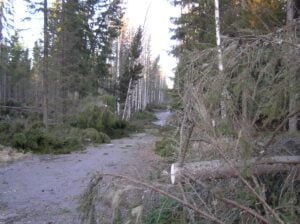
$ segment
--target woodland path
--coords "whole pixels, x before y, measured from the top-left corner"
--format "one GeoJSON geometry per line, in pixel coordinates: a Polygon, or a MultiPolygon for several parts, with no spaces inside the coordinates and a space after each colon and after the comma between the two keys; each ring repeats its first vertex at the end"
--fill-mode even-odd
{"type": "MultiPolygon", "coordinates": [[[[129,175],[143,175],[147,173],[147,169],[151,169],[151,163],[156,159],[153,151],[154,143],[159,138],[147,132],[145,133],[139,133],[123,139],[113,140],[110,144],[106,144],[95,146],[90,146],[83,152],[64,155],[37,155],[6,165],[0,165],[0,224],[69,224],[78,223],[77,214],[78,201],[82,192],[84,191],[93,175],[97,172],[105,172],[129,175]]],[[[164,125],[170,112],[159,112],[155,114],[158,118],[157,125],[164,125]]]]}

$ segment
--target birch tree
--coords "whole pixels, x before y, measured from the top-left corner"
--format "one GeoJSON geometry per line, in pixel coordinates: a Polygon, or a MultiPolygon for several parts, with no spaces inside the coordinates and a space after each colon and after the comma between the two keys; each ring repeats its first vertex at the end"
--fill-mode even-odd
{"type": "MultiPolygon", "coordinates": [[[[221,37],[220,26],[220,15],[219,0],[215,0],[214,2],[215,6],[215,18],[216,36],[216,40],[218,55],[218,68],[221,79],[225,81],[224,74],[223,56],[222,53],[221,37]]],[[[220,106],[221,108],[221,115],[222,119],[225,119],[227,115],[226,114],[226,100],[228,93],[225,86],[222,91],[221,96],[220,106]]]]}

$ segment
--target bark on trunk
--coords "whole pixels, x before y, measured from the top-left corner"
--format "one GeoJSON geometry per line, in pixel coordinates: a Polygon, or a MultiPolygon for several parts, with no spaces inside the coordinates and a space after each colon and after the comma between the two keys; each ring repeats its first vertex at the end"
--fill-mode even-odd
{"type": "MultiPolygon", "coordinates": [[[[117,57],[116,74],[116,86],[120,87],[119,86],[120,72],[120,59],[121,43],[121,35],[122,35],[121,33],[118,37],[117,42],[117,57]]],[[[117,106],[117,113],[119,117],[120,115],[120,101],[119,94],[118,90],[116,96],[117,106]]]]}
{"type": "MultiPolygon", "coordinates": [[[[218,55],[218,66],[219,74],[223,79],[224,77],[224,70],[223,59],[221,43],[220,23],[220,15],[219,4],[219,0],[215,0],[215,17],[216,35],[216,39],[218,55]]],[[[222,119],[225,119],[227,115],[226,114],[226,109],[224,97],[226,99],[228,94],[225,88],[225,86],[222,91],[221,98],[222,98],[220,103],[221,111],[221,115],[222,119]]]]}
{"type": "MultiPolygon", "coordinates": [[[[295,0],[288,0],[287,3],[287,17],[286,17],[288,29],[287,30],[287,38],[289,42],[294,43],[295,41],[295,37],[294,24],[294,20],[296,17],[296,11],[297,9],[295,0]]],[[[295,83],[297,83],[296,76],[297,71],[290,69],[289,72],[291,73],[291,77],[289,81],[289,111],[290,113],[294,111],[297,107],[298,102],[298,94],[295,89],[295,83]]],[[[298,120],[297,119],[297,114],[289,119],[289,131],[293,132],[297,130],[297,124],[298,120]]],[[[295,55],[295,50],[293,47],[289,47],[289,55],[295,55]]],[[[286,59],[287,67],[288,68],[290,68],[290,63],[292,63],[289,58],[286,59]]]]}
{"type": "Polygon", "coordinates": [[[171,180],[173,184],[176,182],[180,181],[181,177],[186,176],[191,176],[196,179],[199,180],[220,179],[224,178],[237,177],[237,170],[246,174],[250,174],[259,175],[277,172],[280,171],[289,171],[293,166],[299,168],[300,162],[300,156],[273,156],[275,157],[261,158],[253,158],[249,160],[243,161],[236,161],[232,160],[231,163],[234,164],[234,168],[224,161],[220,160],[204,161],[186,164],[182,167],[179,166],[179,163],[172,164],[171,169],[171,180]]]}
{"type": "Polygon", "coordinates": [[[122,120],[126,120],[128,116],[127,115],[128,112],[129,114],[128,109],[130,106],[131,108],[130,102],[131,104],[129,97],[130,99],[132,84],[132,79],[131,77],[129,84],[127,92],[127,94],[125,102],[124,109],[122,117],[122,120]]]}
{"type": "Polygon", "coordinates": [[[48,7],[47,0],[44,0],[44,56],[43,75],[43,122],[47,130],[48,126],[48,47],[49,43],[48,26],[48,7]]]}

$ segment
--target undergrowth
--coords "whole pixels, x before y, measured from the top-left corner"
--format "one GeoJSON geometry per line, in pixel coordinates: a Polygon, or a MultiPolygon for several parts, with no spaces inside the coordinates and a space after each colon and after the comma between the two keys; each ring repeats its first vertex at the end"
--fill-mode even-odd
{"type": "Polygon", "coordinates": [[[174,140],[171,139],[166,137],[163,137],[163,139],[155,143],[155,153],[160,156],[163,157],[170,157],[175,155],[176,153],[175,147],[173,146],[174,140]]]}
{"type": "Polygon", "coordinates": [[[0,121],[0,144],[13,147],[22,151],[31,151],[35,153],[47,153],[60,154],[69,153],[73,151],[78,151],[83,149],[85,143],[94,143],[98,144],[103,143],[109,143],[112,138],[117,138],[124,137],[129,135],[128,124],[122,121],[107,107],[90,106],[73,116],[69,117],[66,123],[54,125],[50,126],[47,131],[42,123],[36,119],[29,117],[15,120],[7,119],[0,121]]]}
{"type": "Polygon", "coordinates": [[[181,205],[177,202],[171,199],[165,197],[161,197],[161,200],[158,207],[151,209],[148,213],[148,214],[143,217],[143,223],[146,224],[154,224],[152,223],[161,224],[181,224],[186,223],[184,219],[183,218],[183,210],[182,205],[181,205]]]}
{"type": "Polygon", "coordinates": [[[9,118],[0,120],[0,144],[13,147],[22,151],[31,151],[35,153],[50,153],[59,154],[68,153],[75,151],[82,150],[87,143],[96,143],[94,144],[109,143],[113,139],[125,137],[129,136],[131,133],[143,131],[146,125],[150,125],[156,118],[153,112],[145,111],[136,113],[130,122],[122,121],[114,111],[115,103],[114,97],[110,96],[101,96],[97,105],[93,104],[94,98],[88,99],[86,103],[79,112],[73,115],[68,115],[64,123],[52,125],[46,130],[38,115],[34,114],[28,114],[21,116],[6,110],[2,112],[9,118]]]}

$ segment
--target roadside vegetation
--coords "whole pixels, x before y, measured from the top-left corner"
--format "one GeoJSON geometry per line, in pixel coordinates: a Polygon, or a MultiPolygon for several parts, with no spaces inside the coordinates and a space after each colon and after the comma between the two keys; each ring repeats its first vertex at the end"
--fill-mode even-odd
{"type": "Polygon", "coordinates": [[[40,113],[28,113],[25,111],[18,111],[18,108],[22,109],[21,105],[11,102],[9,103],[17,109],[13,111],[4,109],[0,110],[1,115],[0,126],[0,144],[6,146],[12,147],[20,151],[27,152],[40,153],[63,154],[83,150],[87,144],[95,144],[110,143],[111,139],[126,137],[133,133],[143,131],[145,127],[151,125],[152,121],[156,120],[154,113],[147,110],[135,113],[129,122],[121,120],[114,110],[115,106],[115,98],[111,96],[102,96],[98,97],[91,97],[82,101],[81,109],[73,115],[69,115],[64,118],[64,122],[51,124],[47,131],[45,126],[40,120],[40,113]]]}

